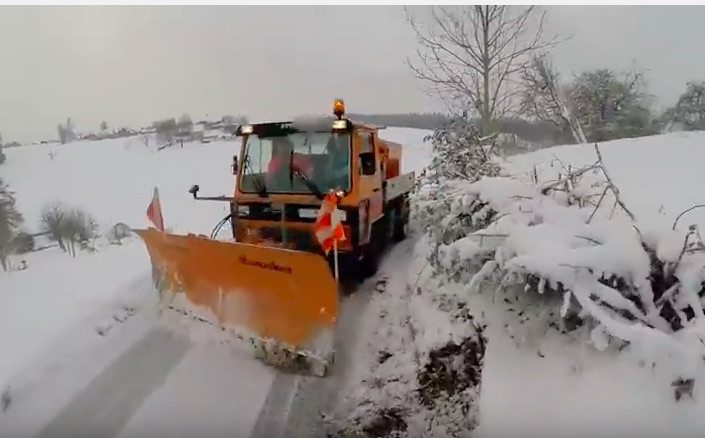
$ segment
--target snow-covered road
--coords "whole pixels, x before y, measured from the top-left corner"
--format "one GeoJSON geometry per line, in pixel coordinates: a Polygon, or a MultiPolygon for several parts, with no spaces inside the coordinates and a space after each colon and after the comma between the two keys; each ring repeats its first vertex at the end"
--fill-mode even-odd
{"type": "Polygon", "coordinates": [[[189,348],[188,340],[176,337],[164,330],[155,328],[150,331],[109,366],[68,404],[60,411],[56,417],[43,428],[36,438],[75,437],[87,437],[96,436],[117,437],[148,397],[162,386],[166,378],[183,359],[189,348]]]}
{"type": "Polygon", "coordinates": [[[46,372],[46,366],[39,366],[29,374],[39,376],[32,380],[13,381],[11,406],[0,418],[0,434],[29,438],[84,437],[128,438],[150,436],[156,433],[175,435],[186,433],[215,436],[249,437],[275,376],[274,370],[252,359],[252,355],[242,348],[195,344],[159,325],[154,314],[144,308],[138,314],[116,327],[100,343],[86,342],[85,338],[77,337],[81,350],[79,354],[72,354],[69,363],[54,359],[53,372],[46,372]]]}
{"type": "MultiPolygon", "coordinates": [[[[0,417],[0,436],[24,438],[85,435],[125,438],[152,435],[177,435],[226,436],[249,438],[277,436],[301,407],[293,391],[307,388],[308,380],[280,374],[252,358],[251,352],[211,345],[196,345],[160,331],[154,311],[149,259],[140,239],[129,239],[116,246],[99,239],[96,253],[80,251],[74,259],[56,248],[24,255],[30,269],[0,275],[0,346],[5,353],[0,361],[0,389],[3,407],[0,417]]],[[[219,194],[233,190],[229,165],[240,144],[229,141],[189,145],[159,151],[145,146],[138,137],[97,142],[78,142],[65,145],[39,145],[8,149],[2,177],[17,194],[17,205],[25,217],[25,229],[39,232],[41,211],[52,202],[82,208],[97,218],[102,234],[119,221],[138,228],[145,223],[144,211],[155,184],[160,190],[165,221],[175,232],[207,233],[227,212],[227,206],[217,203],[196,203],[186,192],[190,184],[198,183],[210,193],[219,194]]],[[[402,165],[403,171],[418,170],[428,164],[430,151],[423,141],[428,131],[389,127],[382,136],[406,145],[402,165]]],[[[344,311],[355,317],[363,312],[365,292],[347,298],[344,311]]],[[[340,362],[354,333],[353,328],[339,355],[340,362]]],[[[344,312],[340,325],[350,324],[344,312]]]]}
{"type": "Polygon", "coordinates": [[[321,426],[321,412],[334,403],[349,373],[357,351],[366,340],[356,335],[364,321],[365,311],[379,279],[398,273],[402,275],[407,271],[414,240],[408,239],[390,250],[377,275],[344,299],[336,337],[336,361],[334,374],[325,379],[277,372],[255,360],[244,346],[201,345],[161,327],[147,307],[110,333],[107,342],[84,348],[80,356],[87,362],[103,356],[108,346],[112,346],[120,353],[104,362],[101,370],[81,374],[81,367],[65,367],[28,386],[20,387],[12,407],[0,422],[0,430],[29,438],[80,438],[84,437],[131,438],[159,435],[185,434],[207,436],[228,436],[236,438],[268,438],[300,436],[312,437],[324,432],[321,426]],[[39,412],[32,410],[43,394],[63,397],[65,402],[44,403],[56,407],[39,412]],[[67,393],[58,392],[61,382],[72,382],[63,388],[67,393]]]}

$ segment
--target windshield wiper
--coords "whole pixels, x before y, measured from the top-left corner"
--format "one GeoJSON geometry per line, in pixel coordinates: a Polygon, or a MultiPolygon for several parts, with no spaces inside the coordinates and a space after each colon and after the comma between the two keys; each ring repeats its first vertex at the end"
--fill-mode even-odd
{"type": "MultiPolygon", "coordinates": [[[[250,175],[252,179],[253,185],[256,192],[260,197],[268,197],[268,193],[263,177],[261,173],[254,175],[250,175]]],[[[246,157],[244,165],[244,176],[248,169],[252,170],[251,166],[251,162],[249,154],[246,157]]]]}
{"type": "Polygon", "coordinates": [[[262,174],[258,174],[254,179],[255,190],[260,197],[268,197],[268,193],[264,179],[262,174]]]}
{"type": "Polygon", "coordinates": [[[317,185],[313,182],[303,173],[299,170],[292,169],[292,175],[293,175],[301,179],[304,184],[319,200],[324,200],[325,196],[321,191],[317,185]]]}
{"type": "Polygon", "coordinates": [[[316,184],[311,181],[301,170],[295,168],[293,160],[294,156],[293,149],[290,153],[289,169],[290,171],[290,184],[293,185],[293,180],[294,176],[298,177],[304,184],[319,200],[323,200],[325,196],[321,191],[316,184]]]}

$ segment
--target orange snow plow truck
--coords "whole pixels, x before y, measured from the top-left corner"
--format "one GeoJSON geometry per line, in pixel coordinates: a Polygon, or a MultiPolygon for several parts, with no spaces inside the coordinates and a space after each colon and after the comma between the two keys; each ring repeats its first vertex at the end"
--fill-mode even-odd
{"type": "Polygon", "coordinates": [[[362,280],[375,274],[383,250],[388,244],[405,239],[409,217],[409,194],[416,180],[413,173],[400,174],[402,146],[379,138],[380,127],[354,122],[346,118],[343,100],[334,100],[333,115],[287,121],[241,125],[235,134],[242,140],[239,156],[233,157],[232,172],[236,177],[233,196],[199,196],[199,186],[194,185],[189,192],[196,200],[229,202],[230,212],[214,229],[211,235],[177,235],[152,228],[136,230],[145,243],[151,259],[154,279],[162,301],[168,296],[168,308],[210,324],[238,338],[253,341],[259,359],[282,366],[308,367],[307,372],[320,376],[327,375],[333,356],[332,340],[339,312],[339,284],[342,279],[362,280]],[[344,238],[336,243],[337,249],[324,253],[316,232],[322,213],[321,206],[332,199],[336,205],[335,216],[344,230],[344,238]],[[229,223],[233,238],[218,238],[219,229],[229,223]]]}

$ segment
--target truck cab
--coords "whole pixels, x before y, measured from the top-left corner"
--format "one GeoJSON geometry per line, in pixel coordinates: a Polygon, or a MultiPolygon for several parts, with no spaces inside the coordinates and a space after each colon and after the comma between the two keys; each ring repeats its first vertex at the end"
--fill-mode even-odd
{"type": "Polygon", "coordinates": [[[387,236],[397,240],[405,234],[408,221],[408,194],[414,183],[414,173],[400,175],[401,145],[379,138],[380,127],[354,122],[344,117],[344,103],[340,100],[335,100],[333,116],[310,117],[284,122],[272,122],[243,125],[237,129],[236,136],[241,139],[241,152],[233,167],[236,178],[235,189],[231,204],[233,235],[237,241],[256,244],[266,243],[292,249],[313,252],[321,252],[313,231],[313,225],[325,193],[332,192],[336,195],[346,238],[338,247],[339,252],[353,264],[366,259],[374,265],[381,247],[377,242],[387,242],[387,236]]]}

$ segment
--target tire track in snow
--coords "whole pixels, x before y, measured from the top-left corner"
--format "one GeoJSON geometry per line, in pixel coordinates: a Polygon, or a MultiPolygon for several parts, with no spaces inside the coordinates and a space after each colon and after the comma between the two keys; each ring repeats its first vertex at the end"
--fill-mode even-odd
{"type": "Polygon", "coordinates": [[[325,378],[310,376],[278,373],[273,382],[256,423],[249,438],[290,438],[295,437],[314,438],[325,433],[320,427],[321,414],[331,396],[330,392],[337,388],[346,374],[346,365],[353,360],[351,354],[357,341],[355,334],[360,315],[365,311],[375,284],[373,280],[371,288],[366,284],[350,296],[345,298],[335,342],[336,356],[332,374],[325,378]]]}
{"type": "Polygon", "coordinates": [[[341,307],[341,315],[335,338],[336,359],[332,374],[325,378],[279,373],[273,382],[250,438],[326,438],[326,432],[323,426],[323,415],[337,400],[339,392],[351,371],[351,365],[355,359],[354,354],[365,341],[357,335],[373,293],[376,293],[377,281],[400,269],[406,269],[416,241],[412,235],[392,248],[385,255],[378,274],[363,284],[351,295],[345,298],[341,307]]]}
{"type": "Polygon", "coordinates": [[[50,421],[35,438],[92,438],[96,437],[111,438],[117,436],[149,395],[161,386],[172,369],[178,365],[188,351],[190,344],[188,339],[180,338],[162,328],[154,328],[112,363],[50,421]]]}

